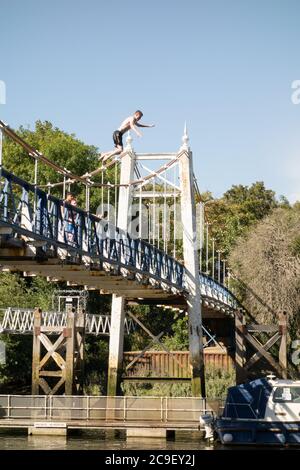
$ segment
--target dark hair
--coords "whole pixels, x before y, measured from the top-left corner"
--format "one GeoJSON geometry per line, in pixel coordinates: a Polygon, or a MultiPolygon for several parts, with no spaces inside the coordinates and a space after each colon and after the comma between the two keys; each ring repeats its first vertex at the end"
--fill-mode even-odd
{"type": "Polygon", "coordinates": [[[138,110],[136,111],[135,112],[136,115],[137,113],[141,115],[142,117],[143,115],[142,111],[138,110]]]}

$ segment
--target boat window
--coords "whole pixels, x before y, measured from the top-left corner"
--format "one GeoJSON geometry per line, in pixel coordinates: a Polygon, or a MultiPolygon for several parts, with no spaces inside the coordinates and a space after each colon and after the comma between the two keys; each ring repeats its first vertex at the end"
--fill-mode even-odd
{"type": "Polygon", "coordinates": [[[300,403],[300,387],[293,387],[285,386],[283,387],[277,387],[274,392],[273,398],[273,402],[278,402],[282,403],[283,402],[300,403]]]}

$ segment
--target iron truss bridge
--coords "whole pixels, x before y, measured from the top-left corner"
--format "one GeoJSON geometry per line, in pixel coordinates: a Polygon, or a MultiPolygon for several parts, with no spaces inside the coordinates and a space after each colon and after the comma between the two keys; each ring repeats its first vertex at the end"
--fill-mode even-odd
{"type": "MultiPolygon", "coordinates": [[[[53,281],[67,281],[70,286],[83,285],[90,289],[99,289],[102,294],[117,294],[133,300],[173,305],[186,306],[186,275],[184,265],[156,247],[141,239],[135,239],[125,232],[97,216],[65,202],[45,192],[37,187],[23,180],[2,168],[0,194],[0,264],[2,270],[20,271],[27,275],[41,275],[53,281]]],[[[229,310],[235,309],[237,301],[227,289],[201,273],[200,280],[203,300],[209,308],[229,310]]]]}
{"type": "MultiPolygon", "coordinates": [[[[11,334],[32,334],[34,326],[34,309],[25,309],[8,307],[10,308],[0,310],[0,333],[11,334]]],[[[91,314],[85,314],[85,333],[95,335],[109,335],[110,332],[111,315],[91,314]]],[[[47,327],[62,328],[67,327],[67,316],[66,312],[44,311],[42,314],[42,319],[41,326],[47,327]]],[[[129,334],[135,330],[135,325],[133,319],[125,317],[125,333],[129,334]]]]}

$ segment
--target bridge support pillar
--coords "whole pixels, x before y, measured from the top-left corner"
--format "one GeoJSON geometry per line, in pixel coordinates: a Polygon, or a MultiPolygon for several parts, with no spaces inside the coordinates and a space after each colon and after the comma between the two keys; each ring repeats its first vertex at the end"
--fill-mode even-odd
{"type": "Polygon", "coordinates": [[[107,396],[115,396],[120,394],[120,387],[122,370],[123,352],[124,335],[125,313],[125,301],[124,297],[121,297],[114,294],[112,299],[111,320],[110,332],[109,351],[108,378],[107,396]]]}
{"type": "MultiPolygon", "coordinates": [[[[107,396],[117,396],[120,392],[120,388],[122,369],[124,334],[125,310],[125,298],[115,295],[112,296],[111,319],[111,323],[109,345],[108,381],[107,392],[107,396]]],[[[133,180],[135,161],[135,154],[131,146],[132,139],[129,134],[126,143],[125,153],[121,161],[120,184],[129,186],[121,186],[119,193],[117,226],[127,232],[128,228],[129,219],[132,194],[132,190],[129,184],[133,180]]]]}
{"type": "Polygon", "coordinates": [[[288,325],[287,318],[287,314],[288,313],[284,312],[283,313],[279,315],[279,330],[282,336],[281,337],[280,345],[279,350],[279,364],[282,370],[282,377],[283,379],[287,379],[288,366],[287,357],[287,331],[288,325]]]}
{"type": "Polygon", "coordinates": [[[257,363],[263,358],[265,362],[263,368],[265,372],[267,366],[270,372],[275,372],[278,377],[287,378],[287,316],[285,312],[279,315],[279,325],[246,324],[246,318],[241,309],[238,309],[235,314],[236,332],[236,380],[237,384],[243,383],[253,375],[253,369],[255,365],[255,376],[259,371],[257,363]],[[279,342],[280,340],[278,358],[274,358],[270,351],[273,345],[279,342]],[[258,336],[262,334],[266,337],[258,336]],[[249,345],[251,349],[247,349],[249,345]]]}
{"type": "Polygon", "coordinates": [[[183,145],[180,150],[181,154],[179,161],[181,192],[181,215],[183,234],[183,241],[184,263],[186,270],[188,294],[187,299],[189,322],[189,346],[192,387],[192,394],[196,397],[200,396],[205,397],[205,388],[204,365],[202,328],[201,299],[199,272],[199,260],[197,248],[196,213],[196,207],[194,191],[194,179],[192,157],[192,153],[188,146],[188,137],[185,129],[183,140],[183,145]]]}
{"type": "Polygon", "coordinates": [[[235,314],[235,357],[236,379],[236,383],[239,384],[243,383],[247,379],[247,374],[245,369],[246,355],[245,333],[245,329],[246,325],[245,317],[241,309],[238,309],[235,314]]]}

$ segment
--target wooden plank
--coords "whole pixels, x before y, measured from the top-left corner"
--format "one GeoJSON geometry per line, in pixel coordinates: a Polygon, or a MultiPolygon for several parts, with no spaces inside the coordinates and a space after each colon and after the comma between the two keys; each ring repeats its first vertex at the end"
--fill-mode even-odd
{"type": "Polygon", "coordinates": [[[241,310],[237,310],[235,316],[235,338],[236,350],[235,354],[236,376],[236,380],[237,384],[243,383],[246,378],[246,372],[244,366],[246,359],[246,350],[244,333],[245,327],[245,317],[241,310]]]}
{"type": "Polygon", "coordinates": [[[287,377],[287,373],[288,369],[287,364],[287,334],[288,318],[286,312],[284,312],[280,315],[279,320],[279,326],[281,334],[282,334],[281,339],[279,350],[279,362],[280,366],[282,369],[282,375],[285,380],[287,377]]]}
{"type": "Polygon", "coordinates": [[[278,326],[274,325],[263,325],[251,324],[247,324],[246,327],[247,331],[250,332],[263,332],[274,333],[278,330],[278,326]]]}
{"type": "MultiPolygon", "coordinates": [[[[280,333],[277,332],[262,346],[265,351],[268,351],[281,337],[280,333]]],[[[245,366],[245,367],[248,371],[257,361],[263,357],[261,351],[257,351],[249,360],[245,366]]]]}
{"type": "Polygon", "coordinates": [[[51,356],[61,370],[63,368],[65,367],[65,361],[62,357],[58,352],[56,352],[57,347],[65,340],[65,339],[62,333],[57,339],[54,344],[50,341],[48,337],[43,334],[42,333],[39,337],[42,344],[43,344],[47,351],[46,355],[44,356],[40,362],[40,370],[47,363],[51,356]]]}
{"type": "Polygon", "coordinates": [[[175,376],[174,375],[174,362],[173,357],[172,355],[168,355],[168,368],[169,374],[167,374],[171,377],[175,376]]]}
{"type": "Polygon", "coordinates": [[[271,354],[264,350],[264,349],[257,340],[248,333],[245,333],[245,339],[256,349],[260,352],[261,352],[262,356],[270,363],[277,372],[281,375],[282,371],[280,366],[276,362],[271,355],[271,354]]]}
{"type": "MultiPolygon", "coordinates": [[[[151,338],[161,346],[163,350],[170,354],[173,354],[160,340],[151,333],[135,315],[130,312],[128,312],[128,316],[130,316],[151,338]]],[[[176,360],[177,360],[176,356],[175,359],[176,360]]],[[[180,363],[179,364],[180,366],[180,363]]]]}
{"type": "Polygon", "coordinates": [[[182,382],[188,382],[192,381],[190,377],[177,377],[179,378],[171,377],[150,376],[145,377],[141,376],[134,376],[136,377],[130,376],[123,376],[122,379],[127,381],[128,382],[156,382],[154,381],[163,382],[169,382],[173,383],[182,382]]]}
{"type": "Polygon", "coordinates": [[[40,331],[43,333],[60,333],[63,329],[65,327],[61,326],[41,326],[40,331]]]}
{"type": "Polygon", "coordinates": [[[52,389],[49,386],[45,379],[44,379],[40,377],[39,378],[39,385],[42,389],[46,395],[48,395],[52,393],[52,389]]]}
{"type": "MultiPolygon", "coordinates": [[[[135,355],[134,359],[126,366],[126,370],[130,369],[146,352],[153,344],[154,342],[154,337],[153,340],[145,346],[145,347],[139,354],[135,355]]],[[[161,332],[158,336],[158,338],[162,336],[164,333],[165,332],[161,332]]]]}
{"type": "Polygon", "coordinates": [[[52,390],[52,394],[54,395],[65,382],[66,378],[64,377],[62,377],[57,383],[53,389],[52,390]]]}
{"type": "Polygon", "coordinates": [[[62,370],[52,371],[45,370],[41,370],[39,374],[40,377],[62,377],[62,370]]]}

